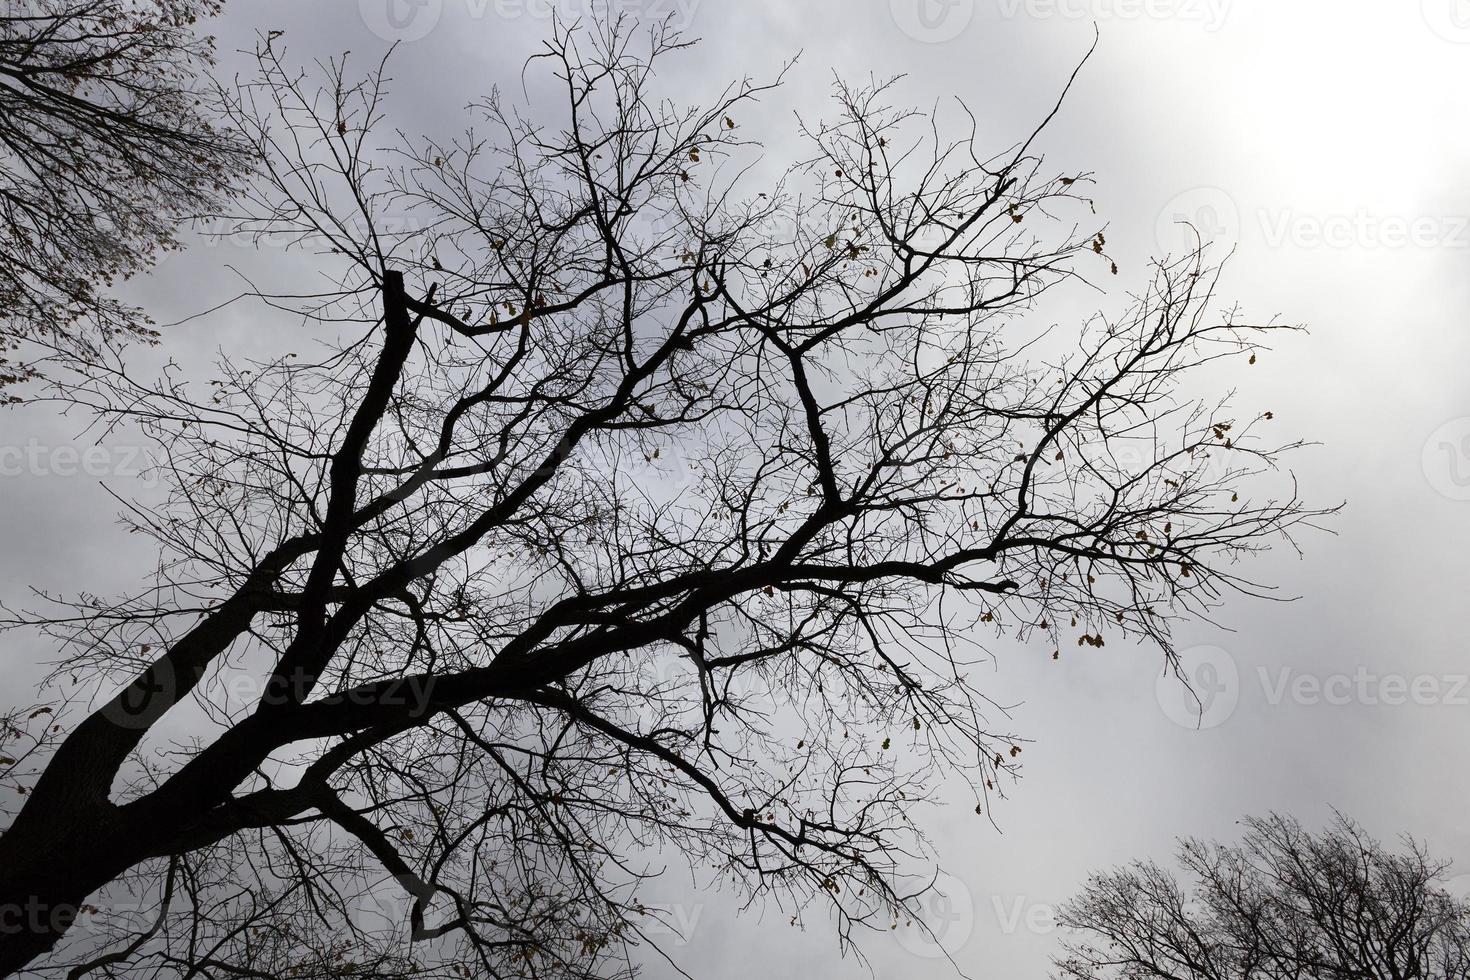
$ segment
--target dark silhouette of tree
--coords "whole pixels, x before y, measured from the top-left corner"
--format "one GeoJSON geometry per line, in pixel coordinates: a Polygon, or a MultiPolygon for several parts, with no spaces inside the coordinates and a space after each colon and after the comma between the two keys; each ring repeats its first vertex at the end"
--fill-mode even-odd
{"type": "Polygon", "coordinates": [[[11,720],[9,783],[22,804],[0,842],[0,907],[38,910],[25,929],[0,933],[0,975],[42,963],[126,975],[618,976],[651,923],[636,886],[677,856],[792,917],[832,915],[843,941],[905,922],[923,888],[926,849],[913,812],[947,772],[969,779],[978,813],[1019,765],[1017,739],[999,728],[974,672],[989,638],[1009,632],[1053,657],[1131,636],[1169,647],[1169,624],[1251,586],[1233,562],[1311,518],[1290,481],[1271,491],[1270,414],[1193,401],[1179,384],[1192,367],[1250,361],[1275,329],[1214,309],[1215,274],[1196,253],[1165,264],[1124,313],[1060,334],[1021,317],[1048,288],[1111,266],[1077,175],[1045,174],[1032,137],[994,157],[941,121],[893,106],[891,84],[835,87],[835,121],[801,127],[805,159],[772,177],[744,118],[773,86],[736,83],[705,108],[681,108],[655,95],[654,65],[687,43],[668,28],[642,34],[617,21],[557,33],[529,68],[549,67],[565,102],[538,122],[486,97],[464,135],[444,142],[391,135],[381,68],[358,81],[332,61],[321,84],[292,69],[269,38],[233,112],[265,158],[241,228],[316,251],[335,283],[309,298],[258,289],[252,299],[340,329],[341,343],[248,365],[227,360],[204,391],[175,371],[140,380],[108,349],[52,381],[51,397],[152,437],[169,499],[124,517],[163,550],[150,587],[114,602],[88,595],[12,622],[49,630],[63,656],[48,702],[11,720]],[[110,683],[100,703],[54,706],[101,677],[110,683]],[[399,915],[361,911],[387,900],[399,915]]]}
{"type": "Polygon", "coordinates": [[[1434,861],[1420,844],[1404,838],[1399,854],[1387,850],[1342,815],[1325,832],[1310,833],[1291,817],[1247,818],[1244,840],[1234,846],[1189,839],[1180,842],[1177,860],[1188,881],[1182,885],[1172,872],[1147,861],[1092,877],[1081,895],[1058,913],[1059,924],[1081,933],[1058,963],[1058,977],[1079,980],[1457,980],[1470,974],[1470,904],[1443,890],[1447,862],[1434,861]]]}
{"type": "Polygon", "coordinates": [[[32,374],[28,357],[13,360],[16,349],[33,337],[66,338],[86,345],[121,336],[155,337],[146,316],[108,296],[108,285],[148,268],[160,250],[176,247],[180,220],[214,208],[234,175],[246,166],[245,146],[211,123],[213,101],[197,78],[212,62],[212,39],[194,32],[196,21],[219,12],[219,0],[25,0],[0,7],[0,390],[32,374]]]}

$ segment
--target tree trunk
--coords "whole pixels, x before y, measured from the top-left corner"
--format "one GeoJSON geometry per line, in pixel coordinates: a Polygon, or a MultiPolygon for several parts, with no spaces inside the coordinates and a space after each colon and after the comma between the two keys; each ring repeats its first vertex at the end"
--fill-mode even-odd
{"type": "Polygon", "coordinates": [[[19,820],[0,839],[0,978],[15,975],[36,959],[53,949],[71,927],[88,897],[136,862],[137,850],[121,839],[102,814],[95,811],[75,813],[31,815],[31,819],[19,820]]]}

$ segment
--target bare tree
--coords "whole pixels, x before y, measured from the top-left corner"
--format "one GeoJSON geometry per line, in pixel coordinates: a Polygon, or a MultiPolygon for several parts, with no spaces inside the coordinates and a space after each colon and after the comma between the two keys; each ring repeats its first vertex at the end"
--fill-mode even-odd
{"type": "Polygon", "coordinates": [[[1058,923],[1082,934],[1058,963],[1060,977],[1075,980],[1144,980],[1452,980],[1470,975],[1470,905],[1443,890],[1448,863],[1432,860],[1422,845],[1405,837],[1401,854],[1389,851],[1341,814],[1324,832],[1310,833],[1291,817],[1247,818],[1244,840],[1233,846],[1187,839],[1180,842],[1177,862],[1191,881],[1183,886],[1169,870],[1147,861],[1092,877],[1079,897],[1059,912],[1058,923]]]}
{"type": "Polygon", "coordinates": [[[212,61],[212,39],[195,33],[195,22],[218,12],[220,0],[3,0],[0,4],[0,318],[0,390],[32,374],[28,358],[8,359],[27,339],[66,337],[85,344],[120,336],[154,337],[148,317],[108,296],[108,285],[148,268],[160,250],[176,247],[179,221],[211,209],[246,164],[245,147],[212,123],[211,99],[197,77],[212,61]]]}
{"type": "Polygon", "coordinates": [[[891,83],[835,87],[835,121],[801,126],[804,159],[771,177],[742,119],[773,86],[736,83],[704,108],[679,108],[654,92],[654,64],[687,44],[672,30],[635,31],[618,21],[557,33],[531,67],[547,66],[566,98],[553,120],[527,120],[491,94],[457,140],[390,136],[381,68],[358,81],[333,61],[321,83],[291,69],[268,38],[234,109],[265,160],[243,226],[315,251],[338,278],[319,296],[256,290],[254,300],[342,331],[324,353],[221,366],[203,392],[174,371],[139,380],[109,351],[54,381],[51,398],[152,436],[170,498],[124,517],[163,549],[151,586],[115,602],[86,596],[13,620],[50,631],[64,657],[43,705],[11,721],[19,810],[0,842],[0,907],[40,910],[0,939],[0,974],[29,969],[124,975],[625,975],[651,920],[637,886],[676,855],[792,918],[833,915],[843,941],[908,922],[929,858],[914,812],[946,773],[969,780],[978,814],[1018,766],[1021,749],[973,677],[988,638],[1011,633],[1052,657],[1127,636],[1169,645],[1169,623],[1253,587],[1233,562],[1312,518],[1285,477],[1273,491],[1270,415],[1193,401],[1179,384],[1198,365],[1249,362],[1275,329],[1214,308],[1214,274],[1197,253],[1165,263],[1125,312],[1056,336],[1022,318],[1046,289],[1110,267],[1078,174],[1046,174],[1029,137],[998,156],[981,154],[971,130],[893,106],[891,83]],[[102,678],[108,692],[76,722],[43,712],[102,678]],[[365,914],[395,895],[399,915],[365,914]]]}

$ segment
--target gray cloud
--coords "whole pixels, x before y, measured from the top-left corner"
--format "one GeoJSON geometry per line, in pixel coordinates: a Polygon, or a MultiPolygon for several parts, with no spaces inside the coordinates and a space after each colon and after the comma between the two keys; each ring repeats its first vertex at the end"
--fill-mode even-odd
{"type": "MultiPolygon", "coordinates": [[[[942,800],[919,814],[952,879],[932,921],[958,965],[972,976],[1039,977],[1053,948],[1047,909],[1074,892],[1087,871],[1140,855],[1166,856],[1177,833],[1233,836],[1238,816],[1277,807],[1316,824],[1336,805],[1382,836],[1411,831],[1470,872],[1465,784],[1449,774],[1470,770],[1470,694],[1464,620],[1470,572],[1470,199],[1462,180],[1470,159],[1470,92],[1463,83],[1470,28],[1454,0],[1391,4],[1352,0],[825,0],[803,3],[632,0],[616,5],[632,14],[673,13],[707,41],[665,81],[693,98],[743,74],[770,75],[798,48],[804,53],[789,88],[760,121],[775,159],[794,129],[787,107],[819,116],[830,72],[911,76],[904,91],[918,104],[960,95],[976,110],[982,133],[1000,148],[1039,120],[1099,27],[1100,48],[1044,144],[1056,166],[1096,172],[1098,209],[1121,267],[1116,290],[1142,285],[1147,258],[1168,246],[1175,214],[1215,227],[1237,246],[1224,289],[1255,314],[1311,325],[1246,374],[1212,381],[1239,389],[1239,405],[1274,411],[1283,434],[1321,441],[1295,463],[1309,500],[1350,504],[1329,535],[1307,535],[1304,558],[1279,548],[1251,570],[1295,603],[1232,601],[1217,626],[1195,623],[1181,639],[1204,690],[1222,689],[1195,730],[1159,685],[1160,657],[1149,649],[1051,650],[999,647],[993,689],[1027,738],[1025,777],[986,820],[942,800]]],[[[397,39],[395,112],[419,130],[453,132],[465,101],[497,84],[519,94],[523,63],[547,28],[547,10],[571,16],[587,8],[580,0],[344,0],[314,4],[239,1],[218,27],[228,72],[256,28],[280,28],[298,58],[349,49],[366,64],[397,39]]],[[[126,590],[149,559],[109,518],[116,508],[93,473],[58,473],[56,448],[75,445],[76,422],[36,408],[3,416],[4,448],[41,447],[1,479],[0,596],[15,603],[27,588],[126,590]]],[[[673,876],[647,893],[691,934],[673,948],[697,977],[836,975],[835,943],[821,914],[797,930],[780,907],[732,921],[733,898],[673,876]]],[[[167,321],[239,289],[227,264],[263,277],[310,278],[310,257],[217,244],[174,257],[131,291],[167,321]]],[[[215,349],[265,351],[308,342],[316,329],[243,310],[167,331],[165,351],[201,372],[215,349]]],[[[903,929],[865,942],[878,977],[950,977],[951,967],[903,929]]],[[[51,654],[35,642],[6,637],[7,696],[23,701],[32,663],[51,654]]],[[[1078,292],[1051,313],[1058,318],[1107,300],[1078,292]]],[[[133,476],[106,474],[123,491],[133,476]]],[[[655,961],[649,976],[673,976],[655,961]]]]}

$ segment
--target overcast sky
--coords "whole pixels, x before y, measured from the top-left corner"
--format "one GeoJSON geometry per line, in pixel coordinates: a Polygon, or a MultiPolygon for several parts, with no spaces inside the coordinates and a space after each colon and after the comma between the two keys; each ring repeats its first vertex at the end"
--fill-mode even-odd
{"type": "MultiPolygon", "coordinates": [[[[1383,837],[1410,832],[1469,872],[1470,666],[1464,653],[1470,581],[1470,317],[1470,4],[1462,0],[717,0],[614,0],[632,15],[673,13],[704,45],[664,74],[668,93],[695,98],[745,74],[761,79],[800,51],[790,85],[767,103],[817,113],[832,75],[909,75],[903,92],[917,105],[958,95],[972,107],[996,150],[1031,130],[1099,31],[1100,45],[1044,143],[1055,169],[1096,173],[1096,202],[1121,272],[1113,295],[1086,299],[1111,310],[1144,281],[1148,257],[1177,246],[1173,221],[1186,217],[1236,249],[1223,289],[1253,314],[1308,325],[1235,383],[1240,405],[1273,410],[1284,433],[1320,442],[1293,463],[1310,503],[1348,502],[1330,534],[1305,534],[1302,556],[1279,548],[1249,570],[1296,602],[1231,601],[1216,624],[1192,623],[1179,636],[1207,709],[1199,719],[1161,676],[1157,651],[1113,647],[1050,659],[1050,649],[1001,648],[990,688],[1026,738],[1024,777],[985,824],[964,806],[936,806],[919,815],[944,862],[949,900],[932,922],[969,977],[1040,978],[1056,945],[1046,910],[1075,891],[1087,872],[1137,856],[1166,856],[1176,834],[1234,837],[1238,817],[1277,808],[1318,826],[1337,806],[1383,837]]],[[[281,29],[293,55],[375,58],[397,39],[393,120],[408,129],[452,133],[465,101],[497,84],[519,93],[522,63],[548,29],[547,0],[235,0],[218,30],[226,56],[260,29],[281,29]]],[[[27,588],[121,590],[140,581],[147,559],[111,522],[115,505],[95,478],[60,474],[54,453],[77,425],[36,409],[3,416],[3,447],[41,446],[45,464],[4,468],[0,595],[13,602],[27,588]]],[[[779,910],[732,920],[728,901],[679,879],[653,885],[644,901],[674,905],[691,936],[673,951],[697,978],[861,975],[857,963],[836,964],[834,937],[818,920],[799,933],[779,910]]],[[[229,288],[230,245],[175,256],[135,291],[166,322],[229,288]]],[[[180,358],[275,348],[289,338],[242,313],[168,331],[165,342],[180,358]]],[[[930,944],[908,935],[874,936],[864,945],[880,978],[952,977],[930,944]]],[[[44,648],[6,637],[7,699],[20,701],[44,648]]],[[[775,110],[768,152],[779,160],[795,124],[775,110]]],[[[309,258],[274,257],[284,276],[309,258]]]]}

